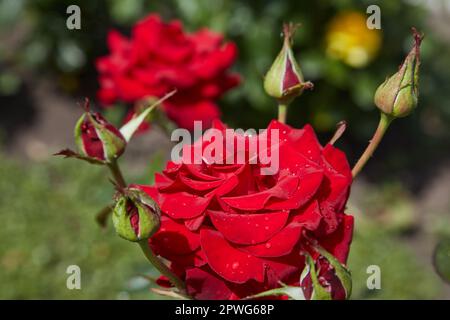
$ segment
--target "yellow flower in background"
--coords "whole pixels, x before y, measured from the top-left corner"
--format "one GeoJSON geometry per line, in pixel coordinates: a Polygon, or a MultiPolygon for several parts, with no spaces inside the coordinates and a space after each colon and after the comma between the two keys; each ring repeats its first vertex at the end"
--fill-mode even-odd
{"type": "Polygon", "coordinates": [[[367,16],[359,12],[353,11],[341,13],[334,17],[329,24],[326,36],[326,52],[329,57],[340,60],[349,65],[356,68],[360,68],[366,66],[377,54],[381,45],[381,31],[377,29],[368,29],[366,25],[367,16]]]}

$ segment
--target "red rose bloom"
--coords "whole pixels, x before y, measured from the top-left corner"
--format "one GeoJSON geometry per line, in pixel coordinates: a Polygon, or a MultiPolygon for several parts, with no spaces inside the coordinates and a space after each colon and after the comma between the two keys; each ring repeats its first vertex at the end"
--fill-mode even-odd
{"type": "Polygon", "coordinates": [[[230,74],[228,70],[236,58],[237,50],[235,44],[230,42],[224,43],[222,36],[205,29],[189,34],[184,33],[180,21],[174,21],[163,23],[158,15],[151,15],[134,25],[130,39],[126,38],[116,31],[110,31],[108,38],[108,44],[110,51],[110,55],[98,59],[96,65],[99,72],[100,89],[98,93],[98,98],[103,104],[108,105],[118,101],[133,103],[148,97],[155,97],[159,98],[176,88],[178,93],[164,103],[164,109],[170,119],[183,128],[192,129],[194,120],[203,121],[203,127],[209,127],[213,118],[219,117],[219,111],[215,102],[224,92],[238,84],[240,78],[235,74],[230,74]]]}
{"type": "MultiPolygon", "coordinates": [[[[274,175],[261,175],[261,164],[218,164],[205,160],[200,164],[169,162],[162,174],[156,174],[154,186],[141,186],[161,207],[162,217],[160,230],[149,240],[149,244],[155,252],[171,262],[171,267],[186,283],[188,293],[197,299],[238,299],[279,286],[279,281],[291,285],[299,285],[299,278],[305,264],[302,252],[309,251],[321,267],[321,281],[330,287],[334,298],[342,298],[340,287],[332,277],[326,264],[310,246],[313,241],[334,255],[342,264],[346,261],[352,237],[353,217],[345,214],[344,210],[352,181],[351,173],[346,157],[342,152],[331,145],[321,146],[309,124],[302,129],[294,129],[277,121],[272,121],[267,130],[269,137],[271,130],[279,130],[279,140],[274,146],[279,149],[279,171],[274,175]]],[[[221,122],[214,122],[212,126],[223,132],[226,128],[221,122]]],[[[202,142],[203,149],[211,142],[202,142]]],[[[259,136],[247,137],[245,139],[258,139],[259,136]]]]}

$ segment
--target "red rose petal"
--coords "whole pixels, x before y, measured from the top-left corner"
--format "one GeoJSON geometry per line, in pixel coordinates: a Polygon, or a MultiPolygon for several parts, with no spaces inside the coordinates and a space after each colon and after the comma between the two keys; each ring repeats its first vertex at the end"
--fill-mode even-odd
{"type": "Polygon", "coordinates": [[[304,156],[313,161],[317,163],[321,163],[321,156],[322,148],[312,127],[307,124],[302,130],[294,129],[290,136],[292,137],[293,146],[304,156]],[[301,134],[298,138],[296,135],[301,130],[301,134]]]}
{"type": "Polygon", "coordinates": [[[228,243],[220,232],[211,230],[203,229],[200,233],[201,245],[209,265],[218,275],[229,281],[236,283],[244,283],[249,280],[253,279],[259,282],[264,282],[264,265],[262,260],[251,255],[242,252],[234,248],[228,243]]]}
{"type": "Polygon", "coordinates": [[[293,217],[293,222],[309,230],[316,230],[319,226],[322,218],[319,205],[317,201],[318,200],[314,200],[305,208],[300,209],[294,212],[291,212],[291,216],[293,217]]]}
{"type": "Polygon", "coordinates": [[[268,200],[272,198],[284,199],[288,199],[295,191],[297,187],[298,183],[298,178],[293,176],[286,176],[279,181],[275,186],[265,191],[257,193],[242,196],[234,197],[222,197],[222,199],[225,203],[234,208],[242,210],[260,210],[264,208],[268,200]]]}
{"type": "Polygon", "coordinates": [[[346,157],[344,153],[340,150],[331,145],[327,144],[323,150],[323,155],[328,163],[339,173],[351,179],[352,179],[351,169],[346,157]]]}
{"type": "Polygon", "coordinates": [[[229,298],[232,293],[230,289],[227,286],[224,280],[219,278],[211,272],[208,272],[199,268],[194,268],[186,270],[186,287],[189,295],[199,300],[225,300],[229,298]]]}
{"type": "Polygon", "coordinates": [[[163,255],[168,254],[182,255],[191,253],[200,247],[200,240],[198,234],[190,231],[181,224],[165,216],[161,216],[161,226],[157,233],[151,238],[151,243],[159,248],[159,253],[163,255]]]}
{"type": "Polygon", "coordinates": [[[195,218],[186,220],[185,219],[184,223],[187,228],[192,231],[195,231],[199,229],[203,222],[205,217],[205,215],[202,215],[195,218]]]}
{"type": "Polygon", "coordinates": [[[298,208],[309,201],[316,193],[320,186],[323,178],[323,174],[319,171],[307,175],[300,179],[299,184],[294,193],[289,199],[280,201],[271,201],[263,208],[273,210],[281,210],[294,209],[298,208]]]}
{"type": "Polygon", "coordinates": [[[185,111],[180,111],[180,108],[176,107],[171,107],[168,103],[167,105],[166,112],[169,118],[177,123],[180,127],[185,128],[188,130],[194,130],[194,121],[201,121],[203,129],[210,127],[213,119],[220,117],[220,112],[217,105],[211,101],[203,100],[184,107],[182,108],[187,110],[185,111]]]}
{"type": "Polygon", "coordinates": [[[178,193],[164,194],[161,195],[161,204],[160,202],[161,211],[165,213],[171,217],[175,219],[190,219],[198,216],[202,214],[205,210],[210,202],[210,198],[206,198],[185,192],[176,192],[178,193]]]}
{"type": "Polygon", "coordinates": [[[335,231],[338,225],[337,214],[344,210],[345,205],[349,195],[351,180],[340,174],[336,174],[334,175],[329,172],[327,172],[325,179],[324,178],[317,195],[319,202],[321,214],[326,224],[324,226],[325,233],[329,234],[335,231]]]}
{"type": "Polygon", "coordinates": [[[170,190],[176,183],[176,181],[171,179],[164,175],[157,173],[155,175],[155,183],[156,187],[162,191],[170,191],[170,190]]]}
{"type": "Polygon", "coordinates": [[[266,241],[282,229],[286,223],[288,216],[288,212],[286,211],[256,214],[234,214],[225,212],[208,210],[208,213],[211,220],[214,225],[224,236],[228,240],[238,244],[254,244],[266,241]]]}
{"type": "Polygon", "coordinates": [[[192,253],[183,255],[177,255],[168,253],[160,255],[163,256],[163,257],[182,268],[191,267],[199,267],[203,266],[207,263],[203,252],[200,248],[192,253]]]}
{"type": "Polygon", "coordinates": [[[336,231],[326,238],[319,239],[319,242],[325,249],[336,257],[340,262],[345,264],[347,259],[352,239],[353,230],[354,222],[353,216],[343,214],[341,223],[336,231]]]}
{"type": "Polygon", "coordinates": [[[273,288],[279,286],[279,281],[283,282],[288,279],[292,278],[293,275],[303,269],[302,257],[300,256],[298,252],[294,252],[286,259],[277,259],[271,260],[267,259],[265,260],[266,270],[266,281],[269,287],[273,288]]]}
{"type": "Polygon", "coordinates": [[[204,191],[209,190],[213,188],[217,188],[219,186],[223,183],[223,180],[209,181],[204,181],[194,180],[189,178],[182,174],[180,174],[179,177],[180,181],[190,188],[195,190],[198,191],[204,191]]]}
{"type": "Polygon", "coordinates": [[[169,161],[168,163],[167,161],[166,167],[163,171],[164,174],[169,177],[173,179],[181,168],[182,166],[182,164],[177,164],[171,161],[169,161]]]}
{"type": "Polygon", "coordinates": [[[240,250],[247,252],[255,256],[260,257],[278,257],[282,256],[287,255],[291,252],[294,247],[298,242],[301,234],[302,227],[297,224],[293,224],[287,226],[268,240],[266,242],[255,245],[239,247],[240,250]]]}
{"type": "Polygon", "coordinates": [[[219,197],[225,195],[229,193],[238,185],[239,181],[237,177],[236,176],[232,176],[229,178],[219,186],[219,187],[205,195],[206,197],[217,196],[219,197]]]}
{"type": "Polygon", "coordinates": [[[159,199],[159,195],[160,195],[157,188],[153,186],[139,185],[130,185],[130,187],[135,187],[143,191],[147,194],[154,200],[158,203],[159,199]]]}
{"type": "Polygon", "coordinates": [[[219,180],[220,178],[213,176],[210,175],[203,172],[202,171],[202,165],[188,164],[183,164],[183,168],[184,168],[194,177],[198,180],[212,181],[219,180]]]}

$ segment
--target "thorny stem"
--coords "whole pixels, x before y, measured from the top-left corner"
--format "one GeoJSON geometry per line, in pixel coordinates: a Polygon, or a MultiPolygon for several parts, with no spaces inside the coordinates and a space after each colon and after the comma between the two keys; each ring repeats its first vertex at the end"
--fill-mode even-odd
{"type": "Polygon", "coordinates": [[[373,136],[364,152],[359,159],[355,165],[352,170],[352,175],[354,179],[363,168],[367,162],[371,157],[381,141],[388,128],[390,124],[394,118],[381,112],[381,116],[379,124],[373,136]]]}
{"type": "Polygon", "coordinates": [[[169,280],[181,293],[185,293],[185,287],[183,281],[170,270],[154,253],[150,248],[147,240],[143,240],[138,242],[144,254],[148,260],[162,275],[166,276],[169,280]]]}

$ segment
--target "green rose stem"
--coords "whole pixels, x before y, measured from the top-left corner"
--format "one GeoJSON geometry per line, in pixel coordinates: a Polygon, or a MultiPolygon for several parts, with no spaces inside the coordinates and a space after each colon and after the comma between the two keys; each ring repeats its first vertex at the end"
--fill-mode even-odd
{"type": "Polygon", "coordinates": [[[278,121],[282,123],[285,123],[286,121],[287,111],[288,105],[286,104],[279,104],[278,107],[278,121]]]}
{"type": "Polygon", "coordinates": [[[377,129],[373,137],[368,146],[352,170],[353,177],[357,176],[376,149],[393,119],[406,117],[417,107],[418,101],[418,88],[420,57],[420,46],[424,36],[418,32],[414,27],[412,29],[414,44],[404,61],[397,72],[388,78],[377,88],[374,98],[374,103],[381,112],[381,118],[377,129]]]}
{"type": "MultiPolygon", "coordinates": [[[[115,181],[119,187],[124,188],[126,187],[126,182],[120,169],[118,165],[117,160],[113,160],[112,162],[107,165],[111,172],[113,176],[115,181]]],[[[96,216],[96,220],[101,227],[105,227],[106,225],[107,218],[109,217],[112,212],[112,205],[107,205],[98,212],[96,216]]]]}
{"type": "Polygon", "coordinates": [[[281,49],[264,78],[264,89],[267,94],[278,101],[278,121],[282,123],[286,123],[286,117],[288,104],[293,101],[296,97],[300,96],[305,89],[312,89],[313,85],[311,82],[304,80],[302,72],[298,63],[295,58],[292,50],[293,38],[295,32],[299,25],[297,24],[290,23],[288,24],[284,24],[283,29],[284,41],[281,49]]]}
{"type": "MultiPolygon", "coordinates": [[[[162,275],[166,276],[169,280],[181,293],[185,293],[185,287],[183,281],[172,272],[154,253],[150,248],[148,244],[148,239],[143,240],[138,242],[138,243],[142,251],[147,259],[162,275]]],[[[113,176],[115,181],[119,187],[124,188],[127,186],[125,180],[116,159],[107,165],[108,166],[113,176]]],[[[100,215],[108,216],[112,212],[110,205],[100,212],[99,216],[100,215]],[[107,210],[108,207],[111,210],[107,210]]],[[[99,218],[104,220],[106,218],[97,216],[97,222],[99,218]]]]}
{"type": "Polygon", "coordinates": [[[182,293],[185,293],[185,287],[183,281],[172,272],[154,253],[150,248],[147,239],[138,242],[144,254],[150,263],[162,274],[167,277],[172,284],[182,293]]]}
{"type": "Polygon", "coordinates": [[[381,141],[394,117],[383,113],[381,113],[380,121],[376,130],[373,136],[364,152],[359,159],[355,165],[352,170],[352,175],[354,179],[363,168],[367,162],[372,156],[381,141]]]}
{"type": "Polygon", "coordinates": [[[115,181],[119,187],[124,188],[127,186],[127,185],[124,178],[122,173],[118,165],[118,164],[117,160],[113,160],[112,162],[108,164],[108,166],[110,170],[113,175],[115,181]]]}

